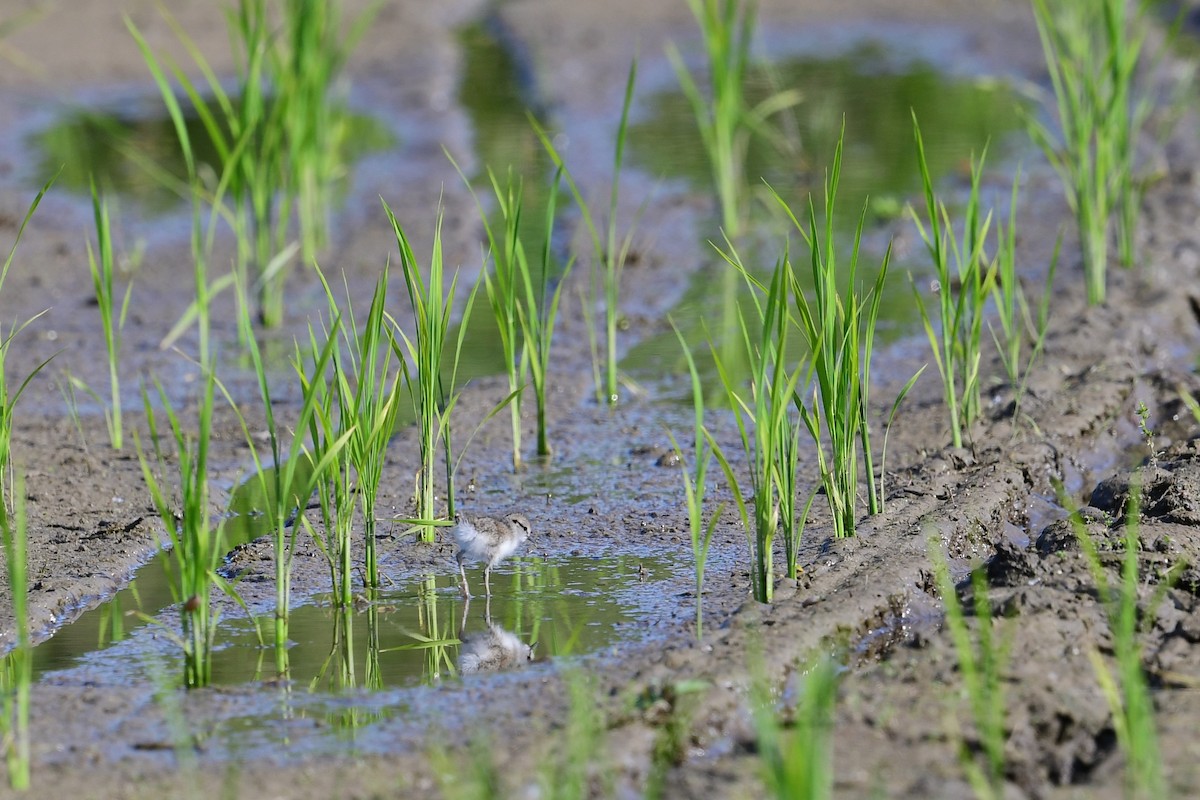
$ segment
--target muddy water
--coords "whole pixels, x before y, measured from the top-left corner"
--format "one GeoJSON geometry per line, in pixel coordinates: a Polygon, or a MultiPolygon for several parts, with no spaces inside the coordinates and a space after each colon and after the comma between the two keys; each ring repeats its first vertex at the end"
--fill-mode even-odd
{"type": "MultiPolygon", "coordinates": [[[[642,637],[644,629],[635,623],[663,602],[664,580],[677,566],[659,556],[619,554],[607,557],[526,557],[513,559],[492,573],[493,594],[464,601],[452,564],[436,574],[383,589],[371,602],[362,596],[351,613],[342,616],[323,595],[312,596],[292,610],[289,631],[290,678],[297,686],[338,691],[355,688],[381,689],[433,683],[462,673],[463,641],[478,641],[496,627],[515,636],[540,659],[615,650],[642,637]],[[371,658],[378,659],[371,676],[364,671],[371,658]]],[[[86,675],[88,680],[152,684],[161,665],[145,654],[166,658],[175,647],[149,619],[171,605],[164,576],[150,566],[124,591],[71,624],[35,650],[35,669],[43,680],[62,684],[86,675]]],[[[273,677],[269,616],[257,621],[267,633],[266,645],[260,645],[254,623],[236,611],[221,621],[213,667],[215,685],[253,684],[273,677]]],[[[481,595],[479,570],[470,570],[467,576],[481,595]]],[[[517,662],[497,664],[492,668],[523,666],[517,662]]]]}

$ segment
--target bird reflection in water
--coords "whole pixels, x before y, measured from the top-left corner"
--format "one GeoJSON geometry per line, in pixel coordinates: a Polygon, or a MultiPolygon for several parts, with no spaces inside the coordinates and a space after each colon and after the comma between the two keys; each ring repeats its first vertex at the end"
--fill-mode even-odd
{"type": "Polygon", "coordinates": [[[485,606],[484,616],[487,629],[466,633],[466,621],[470,603],[468,599],[464,606],[460,632],[461,645],[459,654],[458,667],[460,674],[466,674],[504,670],[521,667],[534,659],[534,647],[525,643],[515,634],[494,623],[491,618],[489,601],[485,606]]]}

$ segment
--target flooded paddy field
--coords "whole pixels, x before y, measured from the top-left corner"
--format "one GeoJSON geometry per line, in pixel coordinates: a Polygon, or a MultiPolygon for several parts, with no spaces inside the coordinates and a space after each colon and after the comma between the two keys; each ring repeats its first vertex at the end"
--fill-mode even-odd
{"type": "MultiPolygon", "coordinates": [[[[1200,619],[1195,420],[1182,395],[1196,392],[1199,136],[1189,97],[1156,92],[1138,162],[1148,175],[1133,270],[1111,265],[1105,302],[1088,305],[1073,218],[1056,175],[1027,133],[1026,119],[1049,119],[1046,66],[1028,3],[952,0],[761,3],[744,86],[751,104],[791,91],[768,136],[744,140],[747,224],[737,237],[724,225],[701,132],[668,51],[699,76],[706,69],[700,34],[686,2],[383,2],[334,87],[346,108],[325,241],[315,255],[331,289],[295,254],[287,266],[280,324],[253,328],[286,446],[306,404],[299,376],[331,325],[330,303],[353,306],[360,327],[385,266],[387,323],[396,340],[388,380],[415,380],[405,340],[416,330],[388,205],[424,266],[437,238],[448,270],[458,269],[455,324],[477,287],[462,341],[452,417],[454,512],[529,520],[530,539],[493,569],[485,596],[481,564],[466,565],[474,598],[462,594],[444,466],[439,460],[432,543],[414,534],[423,440],[406,388],[385,444],[371,532],[352,506],[345,602],[319,498],[288,514],[291,623],[276,642],[276,563],[269,501],[254,477],[271,459],[266,413],[231,289],[213,296],[207,344],[188,320],[194,298],[191,206],[174,124],[127,24],[188,75],[191,56],[155,4],[110,0],[73,7],[27,2],[0,48],[0,246],[8,251],[38,186],[63,169],[27,226],[0,294],[4,330],[44,311],[14,337],[2,363],[10,387],[35,371],[12,415],[11,466],[23,479],[28,527],[31,794],[79,797],[759,797],[768,792],[763,708],[794,740],[813,732],[806,710],[824,653],[836,678],[826,720],[833,797],[980,797],[964,765],[986,762],[930,549],[945,553],[973,636],[986,625],[1003,644],[1003,797],[1125,797],[1130,761],[1098,667],[1120,655],[1096,575],[1119,581],[1132,530],[1139,580],[1131,596],[1166,793],[1185,798],[1196,784],[1200,619]],[[847,252],[861,218],[865,283],[892,249],[881,296],[868,412],[877,459],[889,419],[881,514],[859,506],[856,536],[837,540],[815,444],[802,438],[793,490],[804,525],[790,579],[782,536],[774,542],[771,603],[757,602],[752,541],[723,468],[710,464],[705,518],[714,517],[699,607],[683,471],[692,457],[693,395],[684,345],[694,356],[709,429],[752,510],[749,463],[721,376],[744,386],[754,364],[725,350],[760,298],[713,245],[736,248],[754,279],[766,283],[786,244],[809,295],[808,249],[765,184],[804,221],[810,192],[817,204],[844,125],[837,242],[847,252]],[[1061,234],[1043,354],[1016,393],[984,329],[979,416],[956,448],[915,296],[937,298],[929,255],[907,207],[925,208],[911,118],[920,119],[930,178],[954,215],[967,205],[973,157],[988,149],[978,193],[998,224],[1018,224],[1016,264],[1035,312],[1061,234]],[[520,464],[515,469],[506,356],[480,270],[492,269],[485,227],[463,174],[493,214],[488,171],[525,180],[525,232],[548,240],[549,292],[562,287],[543,412],[553,454],[539,457],[533,386],[523,388],[520,464]],[[155,463],[147,403],[165,439],[168,404],[193,442],[207,345],[222,385],[210,422],[206,519],[224,532],[214,573],[237,593],[211,592],[216,624],[208,685],[184,689],[179,624],[202,600],[171,591],[178,570],[159,557],[167,535],[138,454],[165,485],[167,518],[184,516],[174,445],[155,463]],[[605,300],[585,216],[564,182],[552,235],[544,214],[556,162],[535,129],[541,125],[605,234],[626,78],[638,59],[615,214],[621,238],[631,230],[613,327],[619,376],[614,405],[604,396],[605,300]],[[131,286],[119,361],[125,445],[110,446],[106,341],[87,265],[95,237],[89,182],[95,176],[112,206],[119,292],[131,286]],[[1069,504],[1082,506],[1099,569],[1067,521],[1069,504]],[[987,574],[987,616],[974,603],[971,568],[987,574]],[[1016,172],[1022,174],[1015,218],[1008,203],[1016,172]],[[367,541],[380,578],[368,586],[367,541]],[[900,406],[892,400],[929,363],[900,406]]],[[[164,4],[230,90],[238,69],[221,12],[211,4],[164,4]]],[[[241,257],[228,221],[217,221],[207,260],[216,279],[241,257]]],[[[186,122],[210,188],[222,157],[195,115],[186,122]]],[[[0,645],[18,643],[8,584],[0,589],[0,645]]],[[[1190,71],[1179,46],[1157,68],[1164,86],[1190,71]]]]}

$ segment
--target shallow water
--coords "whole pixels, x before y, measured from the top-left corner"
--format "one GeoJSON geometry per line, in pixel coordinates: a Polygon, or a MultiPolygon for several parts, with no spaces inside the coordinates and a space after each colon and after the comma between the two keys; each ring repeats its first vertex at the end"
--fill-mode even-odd
{"type": "MultiPolygon", "coordinates": [[[[969,172],[970,158],[988,152],[989,165],[1010,164],[1014,153],[1030,145],[1018,135],[1020,98],[1001,80],[949,74],[938,66],[879,39],[852,40],[843,51],[832,55],[784,57],[753,72],[747,88],[748,102],[756,103],[781,90],[798,91],[800,104],[777,118],[788,145],[780,147],[757,137],[748,141],[744,171],[757,221],[751,241],[738,243],[738,257],[757,278],[765,281],[773,264],[787,252],[804,287],[811,289],[808,248],[764,185],[768,183],[802,223],[807,223],[809,195],[820,208],[827,169],[844,126],[844,152],[836,204],[835,228],[840,232],[840,267],[845,278],[856,225],[863,219],[863,249],[855,280],[868,286],[877,276],[897,218],[906,217],[909,202],[924,208],[912,123],[914,113],[920,122],[930,174],[952,208],[969,172]]],[[[713,251],[711,265],[695,273],[670,315],[694,354],[706,391],[719,394],[720,381],[707,344],[728,339],[737,328],[738,313],[753,317],[751,295],[744,281],[713,251]]],[[[633,125],[630,134],[632,164],[665,178],[683,179],[701,191],[711,183],[711,171],[689,102],[681,91],[673,90],[642,99],[641,106],[653,111],[633,125]]],[[[932,270],[920,241],[891,260],[879,314],[879,340],[882,345],[919,332],[921,325],[907,275],[921,278],[932,270]]],[[[640,380],[687,372],[677,336],[671,331],[641,339],[623,358],[622,368],[640,380]]],[[[736,381],[749,376],[745,355],[722,345],[722,358],[736,381]]],[[[690,390],[660,386],[669,399],[691,403],[690,390]]]]}
{"type": "MultiPolygon", "coordinates": [[[[496,572],[494,597],[462,603],[451,563],[440,573],[389,588],[347,613],[335,612],[322,596],[304,597],[293,611],[289,654],[291,686],[333,690],[403,688],[436,683],[459,674],[464,639],[487,643],[487,637],[534,648],[537,659],[608,651],[643,637],[640,621],[653,617],[671,568],[666,559],[628,555],[512,559],[496,572]]],[[[818,186],[841,119],[832,109],[845,110],[848,136],[840,206],[852,221],[867,202],[869,245],[882,244],[887,227],[920,184],[912,142],[910,107],[924,120],[927,151],[935,179],[960,176],[970,154],[1013,128],[1013,94],[997,84],[945,76],[938,68],[912,59],[892,59],[882,45],[858,43],[845,52],[821,58],[789,57],[756,74],[752,94],[763,97],[771,85],[799,88],[805,103],[790,129],[804,149],[780,153],[755,145],[749,151],[747,173],[764,175],[793,203],[818,186]]],[[[134,587],[64,629],[34,652],[43,681],[155,684],[178,655],[166,629],[149,625],[131,609],[158,614],[172,605],[161,566],[156,563],[140,572],[134,587]]],[[[472,123],[476,161],[481,165],[509,164],[526,179],[528,208],[536,210],[542,201],[550,163],[530,129],[526,108],[545,115],[521,52],[504,30],[482,23],[459,33],[465,65],[458,101],[472,123]]],[[[638,99],[631,137],[630,169],[694,183],[701,191],[709,177],[691,111],[679,91],[638,99]]],[[[694,352],[702,351],[710,330],[729,330],[729,314],[750,296],[735,275],[712,254],[713,267],[699,270],[672,313],[694,352]]],[[[235,612],[222,622],[214,663],[214,682],[227,687],[273,680],[274,659],[270,647],[261,647],[249,621],[235,612]]],[[[482,299],[466,334],[460,380],[499,373],[504,366],[490,316],[482,299]]],[[[673,334],[645,338],[625,355],[622,368],[638,379],[679,375],[683,357],[673,334]]],[[[587,498],[585,462],[539,471],[527,487],[572,505],[587,498]]],[[[883,337],[910,333],[916,321],[909,288],[902,274],[893,274],[884,303],[883,337]]],[[[232,546],[263,534],[251,511],[263,505],[249,483],[235,497],[227,531],[232,546]]],[[[123,130],[121,144],[108,147],[99,166],[135,146],[157,153],[165,148],[132,142],[170,128],[165,120],[130,123],[118,115],[101,128],[123,130]]],[[[93,117],[84,115],[65,120],[42,139],[44,146],[61,143],[86,157],[93,117]]],[[[760,244],[747,254],[770,264],[779,220],[766,218],[760,244]]],[[[865,255],[861,278],[871,280],[883,247],[876,256],[865,255]]],[[[658,399],[673,399],[671,386],[651,384],[658,399]]],[[[127,167],[110,168],[116,189],[127,167]]],[[[236,725],[256,730],[253,716],[236,725]]],[[[90,168],[86,159],[72,169],[90,168]]]]}

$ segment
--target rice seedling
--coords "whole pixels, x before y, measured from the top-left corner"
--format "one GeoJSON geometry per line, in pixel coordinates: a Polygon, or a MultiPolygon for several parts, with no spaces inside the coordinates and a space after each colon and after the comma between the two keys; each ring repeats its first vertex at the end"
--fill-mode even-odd
{"type": "MultiPolygon", "coordinates": [[[[15,337],[45,312],[40,312],[21,323],[13,323],[6,335],[0,327],[0,515],[6,515],[13,507],[15,496],[11,470],[11,444],[15,423],[15,409],[28,384],[52,360],[52,356],[34,367],[15,389],[10,385],[7,375],[7,363],[15,337]]],[[[0,270],[0,292],[3,287],[25,229],[46,193],[57,178],[57,173],[43,185],[26,211],[4,263],[0,270]]]]}
{"type": "Polygon", "coordinates": [[[312,396],[313,409],[309,421],[310,450],[308,460],[315,481],[322,525],[319,533],[305,515],[299,518],[329,564],[334,604],[342,608],[351,607],[353,600],[353,567],[352,536],[356,502],[353,468],[349,455],[348,443],[355,433],[352,415],[343,413],[345,402],[341,399],[342,383],[335,360],[343,322],[339,314],[319,335],[310,321],[308,347],[311,363],[308,369],[302,367],[304,360],[298,345],[294,363],[304,396],[312,396]],[[320,354],[333,342],[328,369],[317,369],[320,354]]]}
{"type": "Polygon", "coordinates": [[[831,732],[834,706],[837,698],[837,665],[827,656],[814,658],[801,673],[802,687],[798,706],[794,711],[790,730],[781,720],[775,699],[759,667],[751,687],[752,712],[764,782],[770,795],[781,800],[816,800],[832,797],[832,751],[831,732]]]}
{"type": "Polygon", "coordinates": [[[503,800],[508,796],[503,789],[502,776],[488,741],[482,737],[473,737],[465,753],[460,750],[450,750],[447,745],[440,743],[431,744],[426,750],[428,762],[433,770],[434,778],[441,796],[449,800],[503,800]]]}
{"type": "Polygon", "coordinates": [[[612,795],[611,771],[606,769],[605,726],[604,712],[596,702],[594,682],[581,672],[573,671],[564,676],[569,702],[564,728],[557,741],[560,746],[550,759],[545,760],[539,776],[540,796],[553,800],[581,800],[585,798],[612,795]]]}
{"type": "Polygon", "coordinates": [[[46,7],[35,5],[15,13],[11,13],[6,10],[6,17],[0,21],[0,57],[8,60],[11,64],[32,74],[44,74],[45,70],[43,64],[36,60],[30,58],[18,49],[8,44],[4,41],[8,36],[40,18],[47,11],[46,7]]]}
{"type": "MultiPolygon", "coordinates": [[[[297,194],[294,176],[287,167],[290,151],[285,132],[286,96],[276,85],[274,96],[268,78],[283,58],[273,34],[265,0],[240,0],[236,8],[227,9],[227,24],[238,68],[237,94],[231,98],[205,70],[209,91],[223,116],[220,122],[198,92],[188,92],[211,140],[217,144],[218,154],[235,176],[231,184],[232,224],[238,241],[240,282],[246,282],[253,271],[256,289],[259,321],[269,328],[282,322],[284,269],[288,259],[275,259],[286,250],[288,225],[297,194]]],[[[192,48],[194,60],[201,66],[207,64],[197,48],[192,48]]]]}
{"type": "Polygon", "coordinates": [[[981,177],[987,151],[972,161],[970,193],[964,213],[962,235],[956,232],[946,204],[935,195],[919,125],[914,113],[913,126],[919,165],[923,181],[928,226],[910,206],[910,214],[931,257],[935,271],[933,289],[937,298],[936,312],[939,325],[935,325],[924,295],[909,275],[914,296],[942,381],[944,399],[948,410],[953,447],[963,447],[963,433],[980,414],[980,370],[984,308],[996,282],[997,261],[989,262],[985,248],[993,213],[982,214],[980,196],[981,177]]]}
{"type": "MultiPolygon", "coordinates": [[[[219,621],[212,608],[211,588],[217,586],[245,608],[232,586],[216,571],[225,553],[223,529],[225,520],[211,525],[208,463],[217,381],[210,339],[210,309],[213,297],[235,282],[233,275],[211,280],[207,268],[224,193],[233,177],[236,161],[226,161],[211,199],[212,208],[206,225],[201,206],[203,191],[199,181],[197,164],[182,109],[162,66],[129,18],[125,23],[136,40],[170,115],[185,161],[192,198],[191,237],[194,300],[176,328],[177,332],[196,322],[197,358],[193,361],[201,375],[195,404],[197,417],[194,435],[183,427],[162,384],[155,380],[157,402],[166,418],[178,474],[178,485],[172,488],[155,471],[169,472],[168,456],[159,429],[159,418],[146,385],[141,394],[154,456],[153,464],[135,434],[135,446],[145,483],[166,530],[170,547],[160,555],[169,577],[172,599],[179,605],[181,634],[173,637],[184,652],[184,685],[189,688],[208,686],[212,673],[212,650],[219,621]]],[[[173,72],[179,72],[177,65],[169,64],[173,72]]]]}
{"type": "MultiPolygon", "coordinates": [[[[184,157],[187,179],[184,189],[192,201],[194,216],[198,216],[202,198],[212,205],[212,219],[223,215],[235,232],[239,254],[234,273],[237,281],[246,282],[246,271],[253,266],[259,291],[259,318],[266,324],[276,324],[277,305],[272,295],[285,260],[272,260],[284,250],[292,199],[282,167],[283,143],[279,140],[277,119],[269,119],[263,86],[270,33],[261,0],[242,4],[239,15],[229,15],[231,36],[235,42],[240,36],[245,55],[240,64],[241,98],[229,94],[195,43],[170,14],[163,10],[165,20],[203,78],[203,84],[193,80],[175,59],[156,56],[134,23],[127,17],[126,25],[135,40],[163,98],[184,157]],[[191,104],[216,152],[219,181],[217,187],[204,187],[180,100],[176,95],[172,77],[191,104]],[[268,274],[269,264],[276,274],[268,274]]],[[[194,306],[185,319],[189,325],[196,313],[194,306]]],[[[210,238],[215,232],[215,225],[210,224],[210,238]]]]}
{"type": "Polygon", "coordinates": [[[1018,420],[1028,379],[1043,350],[1049,319],[1049,307],[1054,278],[1057,270],[1062,238],[1059,233],[1047,272],[1046,280],[1035,319],[1016,270],[1016,218],[1018,191],[1021,175],[1019,168],[1014,180],[1007,223],[999,222],[996,227],[996,277],[993,289],[993,296],[998,313],[999,330],[989,322],[989,329],[1014,395],[1013,419],[1018,420]],[[1026,357],[1024,350],[1027,338],[1032,338],[1032,349],[1026,357]]]}
{"type": "Polygon", "coordinates": [[[619,401],[616,334],[620,316],[620,280],[632,243],[633,225],[619,242],[617,216],[620,180],[628,131],[628,125],[637,73],[637,60],[631,63],[625,87],[621,116],[615,139],[612,176],[606,229],[603,236],[583,194],[550,137],[538,122],[531,117],[531,124],[558,171],[555,180],[556,186],[559,174],[566,181],[592,241],[593,249],[591,288],[593,299],[599,294],[599,286],[603,287],[605,314],[605,362],[603,392],[597,384],[597,401],[614,405],[619,401]]]}
{"type": "MultiPolygon", "coordinates": [[[[336,102],[333,95],[338,77],[348,58],[384,4],[381,0],[371,3],[351,23],[343,34],[341,2],[312,3],[308,0],[285,0],[282,7],[284,51],[271,62],[271,75],[276,90],[285,132],[287,165],[296,186],[296,201],[305,263],[311,263],[327,238],[327,217],[331,185],[344,171],[339,144],[348,134],[348,118],[344,103],[336,102]]],[[[266,0],[242,0],[242,5],[262,5],[266,0]]]]}
{"type": "MultiPolygon", "coordinates": [[[[264,464],[258,453],[254,439],[244,417],[238,413],[254,464],[253,481],[257,483],[264,507],[256,509],[268,517],[272,537],[275,573],[274,649],[277,674],[287,673],[288,626],[291,589],[291,567],[298,524],[295,516],[302,515],[315,486],[345,443],[345,438],[324,449],[322,463],[314,463],[306,450],[302,433],[309,430],[318,402],[317,377],[325,373],[338,342],[336,338],[329,338],[306,373],[299,359],[294,365],[302,374],[302,398],[300,410],[293,423],[291,441],[285,450],[281,425],[275,416],[273,398],[261,352],[253,332],[248,303],[239,301],[239,322],[255,376],[265,416],[270,463],[264,464]]],[[[235,288],[239,293],[245,290],[240,285],[235,288]]],[[[230,397],[230,406],[238,410],[230,397]]]]}
{"type": "Polygon", "coordinates": [[[401,364],[419,428],[421,463],[416,486],[416,516],[422,521],[418,526],[421,541],[432,542],[435,537],[435,526],[431,523],[439,517],[436,501],[437,448],[441,443],[445,458],[447,517],[454,518],[453,459],[450,420],[458,395],[456,389],[457,371],[468,321],[475,301],[478,284],[471,290],[464,305],[457,340],[448,352],[447,335],[454,310],[457,281],[457,271],[446,285],[441,242],[441,212],[438,217],[426,279],[402,228],[385,201],[384,208],[397,238],[407,295],[416,323],[413,338],[399,330],[403,348],[394,339],[392,345],[401,364]],[[449,360],[443,360],[449,351],[449,360]]]}
{"type": "Polygon", "coordinates": [[[125,322],[132,290],[132,283],[128,285],[118,308],[114,291],[115,259],[113,249],[111,227],[107,204],[100,197],[94,182],[92,188],[92,202],[98,245],[94,251],[89,240],[87,244],[88,258],[96,302],[100,313],[108,363],[111,398],[105,417],[111,446],[115,450],[121,450],[123,445],[122,417],[118,367],[120,350],[120,336],[125,322]]]}
{"type": "MultiPolygon", "coordinates": [[[[890,244],[884,255],[871,289],[864,295],[858,281],[861,239],[867,212],[866,202],[858,220],[849,259],[840,257],[835,231],[836,199],[841,170],[843,137],[839,137],[831,168],[825,180],[822,219],[819,223],[815,202],[809,197],[807,223],[802,224],[778,194],[776,200],[809,247],[811,277],[816,296],[810,301],[795,272],[789,268],[791,294],[798,326],[812,358],[809,374],[813,384],[810,401],[806,401],[807,388],[793,392],[802,423],[816,445],[820,480],[834,520],[835,537],[853,536],[857,522],[860,447],[866,476],[869,514],[882,511],[882,492],[876,483],[868,417],[871,363],[876,325],[891,256],[890,244]],[[848,281],[844,294],[838,287],[841,279],[848,281]],[[827,439],[830,453],[823,448],[827,439]]],[[[892,417],[918,377],[919,370],[899,392],[892,405],[892,417]]]]}
{"type": "Polygon", "coordinates": [[[484,270],[484,285],[487,298],[497,324],[512,401],[510,406],[512,434],[512,458],[514,471],[521,467],[521,398],[525,377],[527,353],[520,340],[520,320],[517,309],[519,299],[517,281],[520,260],[524,257],[520,234],[523,195],[521,182],[509,172],[506,184],[502,185],[489,167],[488,173],[503,228],[497,231],[458,163],[449,157],[475,199],[488,241],[493,268],[484,270]]]}
{"type": "Polygon", "coordinates": [[[5,752],[10,787],[18,791],[28,790],[30,784],[30,743],[29,726],[30,694],[33,672],[33,658],[28,613],[27,537],[24,481],[17,477],[14,488],[13,514],[0,513],[0,531],[17,641],[14,647],[0,661],[0,744],[5,752]]]}
{"type": "MultiPolygon", "coordinates": [[[[343,172],[339,145],[348,125],[344,105],[331,100],[337,74],[371,20],[379,3],[359,16],[344,37],[341,32],[340,4],[288,0],[280,6],[281,36],[275,32],[267,0],[241,0],[226,16],[238,72],[235,91],[227,91],[194,41],[165,10],[165,20],[203,78],[195,82],[173,59],[156,59],[131,21],[126,21],[164,93],[174,90],[164,84],[164,66],[181,88],[200,120],[217,153],[216,171],[223,176],[223,189],[213,192],[213,204],[229,222],[238,240],[238,279],[244,281],[249,268],[255,272],[260,322],[269,327],[282,322],[285,269],[293,255],[287,243],[293,211],[297,214],[303,257],[310,263],[326,237],[326,215],[331,183],[343,172]],[[227,205],[219,202],[227,192],[227,205]]],[[[173,94],[167,109],[174,115],[178,101],[173,94]]]]}
{"type": "MultiPolygon", "coordinates": [[[[783,475],[790,469],[794,472],[798,422],[792,423],[790,412],[802,368],[789,369],[794,357],[788,350],[790,323],[787,304],[791,273],[786,256],[777,261],[764,297],[732,248],[723,256],[747,279],[754,304],[754,316],[749,321],[739,307],[737,315],[742,344],[751,364],[749,397],[729,369],[716,344],[710,341],[710,349],[729,403],[733,409],[743,450],[750,467],[750,492],[754,518],[752,523],[741,486],[728,458],[709,431],[704,435],[732,490],[735,503],[746,531],[752,557],[751,578],[753,596],[760,602],[771,602],[774,587],[773,544],[781,524],[788,541],[798,534],[794,519],[782,519],[780,491],[794,486],[794,476],[783,475]]],[[[794,544],[789,544],[789,578],[795,578],[794,544]]]]}
{"type": "Polygon", "coordinates": [[[930,538],[929,549],[934,575],[944,606],[947,625],[950,631],[984,763],[979,764],[965,738],[961,738],[959,756],[977,798],[998,800],[1004,796],[1005,771],[1006,719],[1003,675],[1009,656],[1008,642],[997,642],[985,571],[980,567],[971,572],[973,608],[977,629],[973,637],[966,621],[966,613],[961,603],[939,540],[935,536],[930,538]]]}
{"type": "Polygon", "coordinates": [[[1059,132],[1054,133],[1041,120],[1027,118],[1029,130],[1059,176],[1077,224],[1089,304],[1104,303],[1110,227],[1115,213],[1120,259],[1125,266],[1133,266],[1137,218],[1144,184],[1135,173],[1136,143],[1150,110],[1150,102],[1133,89],[1147,30],[1148,3],[1120,0],[1074,1],[1052,4],[1044,0],[1031,0],[1054,97],[1059,132]]]}
{"type": "Polygon", "coordinates": [[[658,729],[651,754],[651,762],[643,794],[644,800],[660,800],[665,796],[671,769],[682,766],[687,759],[690,742],[692,722],[698,702],[712,685],[708,681],[697,679],[689,679],[646,688],[637,698],[634,705],[636,709],[643,712],[650,711],[653,716],[650,720],[658,729]]]}
{"type": "MultiPolygon", "coordinates": [[[[1138,638],[1141,631],[1153,624],[1156,602],[1149,605],[1150,612],[1139,614],[1142,618],[1139,625],[1138,590],[1140,581],[1138,565],[1141,488],[1136,479],[1130,487],[1123,535],[1119,582],[1114,586],[1110,580],[1097,546],[1078,511],[1073,508],[1061,485],[1056,486],[1060,502],[1070,510],[1073,528],[1108,618],[1115,662],[1115,671],[1093,645],[1088,654],[1112,715],[1118,743],[1126,758],[1125,779],[1127,796],[1135,798],[1158,798],[1167,796],[1156,729],[1154,703],[1142,661],[1142,647],[1138,638]]],[[[1160,585],[1160,591],[1166,591],[1179,573],[1173,570],[1160,585]]],[[[1156,592],[1155,601],[1162,598],[1156,592]]]]}
{"type": "Polygon", "coordinates": [[[547,201],[544,226],[545,238],[539,249],[539,264],[535,269],[525,248],[519,245],[517,249],[518,274],[520,278],[521,299],[517,311],[525,344],[524,348],[536,404],[537,454],[542,457],[550,456],[551,450],[548,434],[546,396],[553,336],[563,288],[574,263],[573,257],[562,269],[557,268],[553,255],[553,234],[562,169],[558,168],[553,179],[547,201]]]}
{"type": "Polygon", "coordinates": [[[214,527],[209,519],[208,454],[211,433],[216,379],[212,368],[202,368],[202,381],[198,403],[197,431],[194,436],[184,430],[165,390],[156,382],[158,401],[165,415],[176,453],[179,482],[177,487],[168,486],[156,473],[156,468],[165,471],[168,464],[158,426],[159,419],[147,390],[143,389],[143,401],[155,459],[153,465],[135,433],[135,443],[144,478],[156,510],[167,532],[170,547],[161,555],[169,575],[172,597],[179,609],[182,632],[178,640],[184,654],[184,685],[190,688],[207,686],[211,679],[211,657],[218,621],[211,604],[211,589],[215,585],[235,597],[231,586],[216,572],[225,553],[222,521],[214,527]],[[180,499],[177,507],[173,499],[176,495],[180,499]]]}
{"type": "Polygon", "coordinates": [[[683,350],[688,365],[693,395],[694,427],[690,469],[682,449],[672,433],[668,430],[668,436],[681,463],[693,556],[696,602],[696,637],[699,641],[703,635],[702,619],[704,578],[710,544],[723,504],[719,505],[712,513],[706,524],[704,520],[704,505],[707,483],[707,472],[713,457],[712,448],[705,435],[704,419],[705,415],[703,389],[695,362],[685,339],[672,320],[672,326],[683,350]]]}
{"type": "Polygon", "coordinates": [[[709,67],[709,98],[702,90],[687,68],[678,50],[668,43],[667,52],[685,94],[692,105],[704,145],[709,157],[721,212],[722,225],[726,235],[733,239],[740,235],[744,212],[745,185],[742,164],[746,146],[744,85],[750,45],[755,25],[755,5],[737,0],[687,0],[702,33],[709,67]]]}
{"type": "Polygon", "coordinates": [[[309,687],[310,692],[317,692],[324,682],[329,689],[335,692],[356,688],[358,683],[355,665],[356,657],[354,642],[354,610],[352,606],[339,603],[333,614],[333,625],[330,652],[311,681],[309,687]]]}
{"type": "Polygon", "coordinates": [[[385,302],[389,272],[386,267],[377,281],[370,306],[360,333],[352,306],[348,301],[344,313],[338,311],[338,304],[324,276],[317,270],[325,289],[331,316],[337,315],[343,321],[334,328],[340,331],[345,341],[345,349],[333,348],[332,363],[342,429],[348,433],[344,455],[354,473],[354,492],[359,502],[364,522],[365,586],[376,589],[379,583],[375,509],[387,447],[394,430],[400,406],[401,383],[399,374],[392,376],[392,357],[396,349],[386,322],[385,302]]]}
{"type": "Polygon", "coordinates": [[[775,114],[797,104],[799,97],[795,91],[776,92],[752,108],[748,104],[745,91],[750,46],[756,23],[756,4],[751,0],[687,0],[701,31],[708,63],[707,91],[703,90],[687,68],[677,48],[668,43],[667,52],[683,91],[692,107],[710,165],[721,212],[720,216],[724,235],[734,240],[741,235],[747,213],[745,171],[745,157],[751,134],[770,135],[766,122],[775,114]]]}

